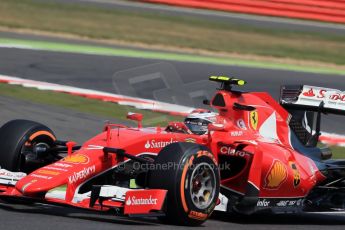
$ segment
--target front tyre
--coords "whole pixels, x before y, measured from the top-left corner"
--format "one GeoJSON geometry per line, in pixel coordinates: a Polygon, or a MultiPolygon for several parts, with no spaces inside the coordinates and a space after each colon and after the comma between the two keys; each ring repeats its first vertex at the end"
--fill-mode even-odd
{"type": "Polygon", "coordinates": [[[182,225],[196,226],[205,222],[212,213],[217,203],[219,193],[220,179],[217,163],[213,155],[207,147],[191,143],[174,143],[162,149],[158,155],[154,163],[155,165],[154,170],[151,170],[149,176],[149,188],[164,189],[168,190],[166,208],[166,215],[162,220],[168,223],[182,225]]]}
{"type": "Polygon", "coordinates": [[[50,155],[44,156],[38,156],[34,153],[35,148],[48,148],[53,147],[56,140],[54,133],[47,127],[39,123],[26,120],[13,120],[3,125],[0,129],[0,167],[10,171],[17,172],[17,171],[29,173],[40,167],[41,167],[54,161],[54,157],[50,155]]]}

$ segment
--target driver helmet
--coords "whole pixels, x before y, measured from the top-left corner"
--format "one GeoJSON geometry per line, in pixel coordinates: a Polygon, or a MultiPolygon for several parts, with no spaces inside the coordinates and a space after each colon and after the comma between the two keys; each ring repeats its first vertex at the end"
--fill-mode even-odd
{"type": "Polygon", "coordinates": [[[193,112],[186,117],[184,121],[185,125],[189,128],[191,132],[198,135],[202,135],[208,132],[208,124],[216,122],[216,118],[217,114],[211,111],[207,110],[194,110],[193,112]]]}

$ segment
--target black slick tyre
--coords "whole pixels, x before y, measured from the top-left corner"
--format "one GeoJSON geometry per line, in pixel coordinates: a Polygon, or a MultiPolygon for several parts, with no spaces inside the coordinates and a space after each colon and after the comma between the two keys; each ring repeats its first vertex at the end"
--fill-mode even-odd
{"type": "Polygon", "coordinates": [[[167,223],[179,225],[196,226],[200,225],[205,222],[212,213],[217,203],[219,194],[220,180],[219,171],[216,160],[211,152],[207,147],[191,143],[173,143],[163,148],[158,155],[154,163],[155,165],[154,169],[150,171],[148,182],[149,188],[164,189],[168,190],[166,204],[166,216],[160,219],[167,223]]]}
{"type": "Polygon", "coordinates": [[[25,120],[12,120],[5,124],[0,128],[0,167],[7,170],[15,172],[24,172],[28,173],[34,170],[39,167],[44,166],[39,163],[44,164],[44,161],[34,164],[27,164],[25,155],[23,153],[31,151],[35,145],[43,145],[48,148],[53,146],[56,138],[52,130],[45,126],[39,123],[33,121],[25,120]]]}

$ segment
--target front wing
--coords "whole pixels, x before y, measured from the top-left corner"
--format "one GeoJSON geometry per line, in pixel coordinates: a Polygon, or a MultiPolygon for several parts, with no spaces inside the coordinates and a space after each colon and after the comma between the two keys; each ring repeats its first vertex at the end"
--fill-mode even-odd
{"type": "Polygon", "coordinates": [[[100,211],[107,211],[113,209],[120,215],[135,216],[159,216],[164,215],[167,192],[167,190],[153,189],[130,189],[117,186],[107,185],[93,186],[92,191],[82,194],[75,194],[72,200],[66,199],[66,194],[68,194],[68,186],[61,186],[46,192],[45,194],[38,194],[32,197],[25,196],[15,188],[15,184],[21,179],[25,177],[26,173],[19,173],[11,172],[0,168],[0,198],[6,199],[7,198],[22,200],[31,200],[35,202],[68,205],[75,207],[100,211]]]}

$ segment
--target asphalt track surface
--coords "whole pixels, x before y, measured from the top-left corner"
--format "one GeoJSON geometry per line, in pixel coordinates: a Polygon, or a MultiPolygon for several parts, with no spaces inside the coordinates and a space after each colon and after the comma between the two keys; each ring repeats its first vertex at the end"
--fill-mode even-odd
{"type": "MultiPolygon", "coordinates": [[[[147,219],[131,219],[123,217],[117,217],[109,213],[102,214],[73,208],[41,204],[28,205],[0,203],[0,229],[15,230],[21,229],[30,230],[36,230],[61,229],[66,230],[123,229],[187,229],[184,227],[162,225],[155,218],[147,219]]],[[[0,126],[10,119],[33,119],[49,126],[54,130],[58,137],[65,137],[82,142],[99,132],[103,122],[106,118],[93,116],[60,108],[32,103],[24,100],[16,100],[8,97],[0,96],[0,126]]],[[[279,215],[258,215],[249,217],[243,216],[226,215],[218,213],[212,217],[213,218],[197,229],[232,229],[236,230],[249,229],[263,229],[267,230],[280,228],[281,230],[288,229],[302,230],[313,229],[343,229],[345,224],[345,215],[340,213],[336,215],[323,214],[279,215]]]]}

